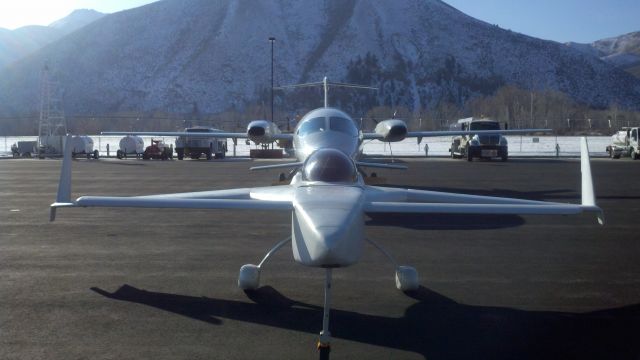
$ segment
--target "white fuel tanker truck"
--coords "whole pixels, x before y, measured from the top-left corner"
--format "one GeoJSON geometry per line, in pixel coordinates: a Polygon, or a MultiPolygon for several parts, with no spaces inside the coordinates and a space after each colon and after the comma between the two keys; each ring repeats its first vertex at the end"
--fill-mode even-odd
{"type": "Polygon", "coordinates": [[[636,127],[623,127],[622,130],[617,132],[611,136],[611,145],[606,146],[606,150],[611,158],[619,159],[622,156],[628,156],[635,160],[640,158],[640,148],[638,140],[639,132],[640,128],[636,127]]]}

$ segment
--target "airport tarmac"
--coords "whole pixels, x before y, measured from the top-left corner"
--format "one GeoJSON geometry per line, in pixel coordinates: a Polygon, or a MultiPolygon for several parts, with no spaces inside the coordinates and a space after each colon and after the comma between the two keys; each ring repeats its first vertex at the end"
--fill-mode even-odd
{"type": "MultiPolygon", "coordinates": [[[[315,359],[315,342],[322,325],[323,270],[295,264],[290,248],[284,248],[262,269],[262,288],[248,296],[236,286],[238,270],[244,263],[257,263],[271,246],[290,234],[290,213],[258,211],[217,211],[149,209],[59,209],[57,222],[49,223],[49,204],[54,201],[61,164],[59,160],[0,160],[0,359],[315,359]]],[[[604,209],[607,225],[599,227],[593,214],[574,216],[381,216],[368,220],[367,235],[387,248],[400,263],[417,267],[423,288],[408,295],[394,289],[394,269],[377,250],[366,244],[362,261],[353,267],[334,271],[331,323],[333,359],[640,359],[640,185],[640,161],[592,159],[592,168],[598,204],[604,209]]],[[[378,170],[389,185],[465,193],[578,203],[580,199],[580,165],[578,159],[511,159],[507,162],[412,158],[396,160],[408,164],[409,171],[378,170]]],[[[248,172],[248,167],[262,161],[154,161],[101,159],[73,161],[73,195],[134,195],[269,185],[277,178],[278,171],[248,172]]]]}

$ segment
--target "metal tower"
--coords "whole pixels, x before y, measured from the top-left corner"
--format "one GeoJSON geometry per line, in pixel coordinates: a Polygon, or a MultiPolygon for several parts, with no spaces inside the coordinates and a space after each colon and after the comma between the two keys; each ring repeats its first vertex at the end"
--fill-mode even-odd
{"type": "Polygon", "coordinates": [[[51,75],[49,66],[46,63],[42,71],[40,89],[40,116],[39,120],[38,153],[41,158],[46,154],[62,154],[62,139],[67,133],[66,121],[62,104],[62,89],[58,81],[51,75]]]}

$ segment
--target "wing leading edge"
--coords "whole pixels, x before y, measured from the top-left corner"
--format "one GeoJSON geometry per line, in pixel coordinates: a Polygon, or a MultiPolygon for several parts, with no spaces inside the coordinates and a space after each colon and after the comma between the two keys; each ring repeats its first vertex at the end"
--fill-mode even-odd
{"type": "MultiPolygon", "coordinates": [[[[401,213],[462,214],[504,214],[527,215],[531,214],[550,215],[565,215],[586,212],[596,212],[599,224],[604,225],[604,217],[602,209],[596,205],[589,159],[589,152],[586,138],[582,137],[581,143],[582,204],[569,204],[500,197],[481,196],[452,193],[406,189],[385,188],[366,186],[366,197],[363,210],[370,213],[382,213],[386,212],[401,213]]],[[[289,185],[253,188],[246,188],[128,197],[94,196],[83,196],[71,202],[71,147],[66,145],[56,200],[51,206],[50,221],[55,220],[57,207],[124,207],[149,208],[229,209],[282,210],[289,211],[293,210],[293,188],[289,185]]],[[[70,136],[66,138],[69,145],[70,136]]]]}
{"type": "Polygon", "coordinates": [[[121,207],[144,208],[175,208],[198,209],[242,209],[265,210],[293,210],[292,199],[292,188],[288,185],[251,188],[244,188],[221,190],[153,195],[126,197],[104,196],[83,196],[72,202],[71,197],[71,146],[68,146],[71,136],[67,137],[57,196],[55,201],[50,207],[50,221],[55,221],[57,208],[76,207],[121,207]]]}
{"type": "MultiPolygon", "coordinates": [[[[553,131],[552,129],[512,129],[510,130],[476,130],[470,131],[466,130],[424,131],[410,131],[406,133],[406,138],[412,138],[435,137],[441,136],[478,135],[519,135],[535,133],[549,133],[553,131]]],[[[363,133],[363,139],[368,140],[376,139],[380,140],[384,138],[383,135],[376,133],[363,133]]]]}
{"type": "MultiPolygon", "coordinates": [[[[219,131],[215,132],[150,132],[128,131],[130,132],[122,131],[110,131],[106,132],[101,132],[101,135],[119,135],[123,136],[130,135],[145,136],[168,137],[184,137],[195,138],[199,137],[204,138],[247,138],[250,136],[246,133],[236,133],[219,131]]],[[[274,140],[293,140],[293,134],[286,133],[284,134],[273,134],[269,137],[274,140]]]]}
{"type": "Polygon", "coordinates": [[[510,198],[470,195],[442,192],[374,187],[367,187],[367,201],[364,207],[364,211],[370,213],[414,213],[437,214],[487,214],[540,215],[567,215],[585,212],[595,212],[600,225],[604,225],[604,217],[602,209],[596,205],[590,166],[587,140],[583,137],[581,141],[581,164],[582,204],[568,204],[510,198]]]}

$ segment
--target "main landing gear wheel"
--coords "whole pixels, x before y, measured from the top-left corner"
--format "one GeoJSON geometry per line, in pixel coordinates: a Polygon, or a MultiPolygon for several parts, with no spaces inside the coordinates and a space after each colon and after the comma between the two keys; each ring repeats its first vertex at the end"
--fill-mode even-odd
{"type": "Polygon", "coordinates": [[[420,285],[418,274],[416,269],[412,267],[408,266],[397,266],[395,274],[395,278],[396,288],[401,291],[406,291],[417,290],[420,285]]]}
{"type": "Polygon", "coordinates": [[[243,290],[254,290],[258,288],[260,284],[260,269],[257,265],[251,264],[244,264],[240,269],[238,280],[238,287],[243,290]]]}
{"type": "Polygon", "coordinates": [[[260,274],[261,268],[271,256],[286,244],[291,241],[291,237],[286,238],[278,243],[266,254],[262,260],[258,265],[250,264],[246,264],[241,267],[239,272],[238,281],[238,287],[243,290],[255,290],[259,288],[260,284],[260,274]]]}
{"type": "Polygon", "coordinates": [[[416,269],[412,267],[404,265],[399,265],[391,255],[381,246],[372,240],[368,238],[364,239],[381,252],[395,267],[395,283],[397,289],[404,292],[418,289],[420,285],[418,273],[416,269]]]}

